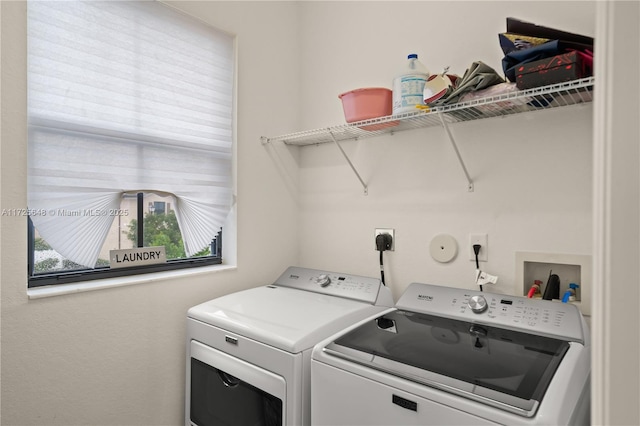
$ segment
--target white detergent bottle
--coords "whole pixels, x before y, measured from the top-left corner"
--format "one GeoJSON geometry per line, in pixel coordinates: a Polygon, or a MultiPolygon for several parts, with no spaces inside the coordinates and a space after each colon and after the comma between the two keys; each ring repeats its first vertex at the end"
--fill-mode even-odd
{"type": "Polygon", "coordinates": [[[423,94],[425,84],[430,74],[429,70],[419,61],[417,54],[409,54],[403,72],[394,79],[393,84],[393,93],[392,97],[393,101],[393,115],[409,112],[414,112],[418,111],[415,105],[424,105],[424,99],[423,94]]]}

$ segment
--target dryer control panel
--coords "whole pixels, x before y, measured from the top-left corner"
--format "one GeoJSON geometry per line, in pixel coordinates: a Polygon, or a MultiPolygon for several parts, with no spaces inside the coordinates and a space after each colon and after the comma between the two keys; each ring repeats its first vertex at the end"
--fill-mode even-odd
{"type": "Polygon", "coordinates": [[[296,267],[289,267],[277,280],[274,285],[299,289],[334,296],[356,300],[380,306],[384,306],[393,307],[394,305],[390,290],[383,285],[379,279],[341,273],[296,267]]]}
{"type": "Polygon", "coordinates": [[[396,307],[400,309],[490,325],[552,337],[584,343],[586,325],[578,308],[574,305],[552,301],[489,293],[427,284],[413,283],[408,287],[399,300],[396,307]]]}

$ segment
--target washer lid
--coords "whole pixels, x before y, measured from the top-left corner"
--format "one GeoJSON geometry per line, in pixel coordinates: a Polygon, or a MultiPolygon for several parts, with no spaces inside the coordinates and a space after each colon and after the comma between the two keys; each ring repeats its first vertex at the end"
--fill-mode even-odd
{"type": "MultiPolygon", "coordinates": [[[[362,323],[324,348],[325,352],[387,373],[408,379],[527,417],[533,416],[571,344],[567,341],[431,315],[400,310],[396,310],[362,323]]],[[[581,349],[581,345],[571,343],[581,349]]]]}
{"type": "Polygon", "coordinates": [[[269,285],[238,292],[215,299],[193,307],[188,312],[188,317],[195,319],[239,335],[273,346],[291,353],[297,353],[310,348],[320,341],[358,321],[382,311],[388,308],[347,299],[278,286],[269,285]]]}

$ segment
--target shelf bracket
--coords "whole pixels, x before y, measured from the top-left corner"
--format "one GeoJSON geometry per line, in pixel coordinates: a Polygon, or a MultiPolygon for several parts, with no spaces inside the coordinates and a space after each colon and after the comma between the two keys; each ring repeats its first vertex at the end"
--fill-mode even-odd
{"type": "Polygon", "coordinates": [[[339,149],[345,159],[360,182],[363,187],[364,193],[364,195],[368,195],[368,188],[366,184],[363,180],[358,172],[349,158],[346,154],[342,147],[335,137],[332,131],[329,131],[331,138],[336,145],[339,149]]]}
{"type": "Polygon", "coordinates": [[[468,186],[467,185],[468,192],[474,192],[474,184],[470,177],[464,162],[461,156],[452,134],[446,122],[445,121],[442,113],[437,113],[451,143],[460,164],[467,180],[468,186]]]}

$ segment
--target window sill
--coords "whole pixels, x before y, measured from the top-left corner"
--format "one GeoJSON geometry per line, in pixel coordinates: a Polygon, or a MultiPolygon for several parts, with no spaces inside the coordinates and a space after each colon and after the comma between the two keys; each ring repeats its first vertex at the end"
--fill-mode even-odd
{"type": "Polygon", "coordinates": [[[174,278],[181,278],[237,269],[237,267],[232,265],[213,265],[196,268],[191,268],[129,276],[109,278],[67,284],[63,284],[31,288],[27,290],[27,295],[29,299],[36,299],[76,293],[140,284],[156,282],[162,281],[174,278]]]}

